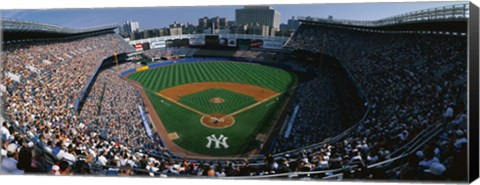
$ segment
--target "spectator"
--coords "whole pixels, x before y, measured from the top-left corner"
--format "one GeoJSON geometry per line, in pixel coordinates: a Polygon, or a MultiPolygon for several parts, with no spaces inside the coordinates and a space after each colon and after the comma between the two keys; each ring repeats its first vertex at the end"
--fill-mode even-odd
{"type": "Polygon", "coordinates": [[[67,161],[62,161],[64,160],[60,161],[59,165],[60,171],[61,176],[69,176],[73,175],[70,165],[67,161]]]}
{"type": "Polygon", "coordinates": [[[426,179],[434,181],[446,180],[445,179],[444,173],[446,169],[444,165],[440,163],[433,163],[430,167],[430,168],[425,170],[425,171],[427,174],[427,175],[426,179]]]}
{"type": "Polygon", "coordinates": [[[32,142],[27,143],[29,144],[25,144],[22,146],[18,155],[18,161],[17,168],[21,170],[25,171],[25,173],[33,172],[33,169],[31,165],[32,163],[32,150],[34,146],[34,143],[32,142]]]}
{"type": "Polygon", "coordinates": [[[24,171],[17,168],[18,161],[18,153],[17,149],[18,147],[16,144],[12,143],[10,143],[7,147],[6,152],[7,150],[7,154],[5,159],[4,157],[1,163],[1,170],[0,172],[3,174],[13,174],[17,175],[20,174],[24,174],[24,171]]]}

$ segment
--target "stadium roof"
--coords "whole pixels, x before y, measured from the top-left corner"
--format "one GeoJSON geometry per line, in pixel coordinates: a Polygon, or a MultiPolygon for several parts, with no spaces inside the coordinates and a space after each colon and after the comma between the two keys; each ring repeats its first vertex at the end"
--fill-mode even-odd
{"type": "Polygon", "coordinates": [[[119,26],[114,24],[84,29],[73,29],[65,27],[49,24],[35,22],[22,20],[6,19],[2,18],[0,23],[4,36],[3,38],[5,42],[16,40],[42,39],[62,38],[76,36],[106,32],[111,32],[119,26]]]}

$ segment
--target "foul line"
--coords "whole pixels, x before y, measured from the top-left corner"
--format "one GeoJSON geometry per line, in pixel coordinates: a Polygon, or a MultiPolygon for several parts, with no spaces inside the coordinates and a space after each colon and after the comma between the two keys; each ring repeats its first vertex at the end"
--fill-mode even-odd
{"type": "Polygon", "coordinates": [[[137,86],[134,82],[134,85],[142,89],[144,89],[144,91],[147,91],[168,100],[169,101],[189,110],[200,115],[205,116],[211,118],[212,118],[211,116],[203,113],[197,110],[185,105],[174,100],[160,93],[153,92],[153,91],[138,85],[137,86]]]}
{"type": "Polygon", "coordinates": [[[191,111],[201,115],[204,116],[211,118],[212,117],[199,111],[188,106],[174,100],[160,93],[156,93],[157,95],[174,103],[178,105],[191,111]]]}
{"type": "MultiPolygon", "coordinates": [[[[219,119],[223,119],[227,117],[232,117],[238,114],[248,110],[261,104],[272,99],[281,95],[283,93],[281,92],[273,95],[264,99],[253,104],[238,110],[234,112],[224,116],[219,119]]],[[[195,109],[183,104],[168,97],[160,93],[154,93],[157,95],[163,98],[168,100],[173,103],[178,105],[200,115],[211,118],[213,117],[209,115],[199,111],[195,109]]],[[[148,90],[149,89],[143,88],[145,89],[148,91],[153,92],[149,90],[148,90]]]]}
{"type": "Polygon", "coordinates": [[[274,103],[276,102],[271,102],[265,105],[267,107],[273,104],[274,103]]]}
{"type": "Polygon", "coordinates": [[[230,116],[232,117],[240,113],[250,109],[256,106],[258,106],[258,105],[270,100],[273,98],[277,97],[283,93],[278,93],[276,94],[275,94],[262,100],[255,103],[251,105],[236,111],[230,114],[226,115],[219,119],[223,119],[230,116]]]}

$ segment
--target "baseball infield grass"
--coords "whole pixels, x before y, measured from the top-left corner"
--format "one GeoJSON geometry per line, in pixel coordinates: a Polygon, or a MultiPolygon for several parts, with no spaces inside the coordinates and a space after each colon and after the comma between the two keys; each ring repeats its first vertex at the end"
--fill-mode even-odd
{"type": "Polygon", "coordinates": [[[157,68],[131,74],[128,78],[140,82],[168,133],[176,132],[180,138],[173,140],[177,145],[188,151],[211,156],[230,156],[244,153],[259,147],[259,142],[256,138],[258,134],[265,133],[273,126],[273,122],[284,100],[285,92],[296,82],[297,78],[295,74],[282,69],[255,64],[226,61],[222,62],[205,62],[176,64],[157,68]],[[200,122],[202,116],[177,104],[180,103],[206,114],[219,113],[229,114],[258,102],[252,97],[217,87],[180,97],[176,103],[157,95],[159,91],[184,84],[197,82],[231,82],[259,86],[281,94],[261,102],[257,105],[235,115],[233,125],[226,128],[212,128],[204,126],[200,122]],[[215,148],[215,143],[208,147],[208,137],[212,135],[217,138],[221,135],[228,138],[224,141],[229,147],[225,147],[215,148]],[[219,97],[225,101],[221,103],[212,103],[209,99],[219,97]]]}
{"type": "Polygon", "coordinates": [[[194,94],[185,96],[180,98],[179,102],[191,107],[204,113],[210,114],[213,113],[221,113],[228,114],[247,106],[256,103],[255,99],[249,96],[244,95],[230,91],[222,89],[209,89],[194,94]],[[217,97],[221,97],[225,101],[222,103],[214,103],[209,100],[217,97]]]}

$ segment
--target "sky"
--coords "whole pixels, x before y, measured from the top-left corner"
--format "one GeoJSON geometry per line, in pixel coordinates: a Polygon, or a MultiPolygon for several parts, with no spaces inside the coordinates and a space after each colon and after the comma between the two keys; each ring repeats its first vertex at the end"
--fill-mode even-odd
{"type": "MultiPolygon", "coordinates": [[[[120,24],[128,20],[135,20],[139,22],[140,28],[145,29],[159,28],[166,27],[175,21],[185,24],[186,22],[196,25],[198,24],[198,19],[205,16],[210,17],[220,16],[225,17],[229,20],[235,20],[235,9],[243,8],[241,6],[198,6],[194,7],[155,7],[133,8],[101,8],[79,9],[52,9],[30,10],[0,10],[1,16],[8,18],[27,20],[58,25],[74,28],[86,28],[110,24],[120,24]]],[[[330,15],[337,19],[368,20],[375,20],[395,15],[418,10],[462,3],[460,0],[453,2],[406,2],[372,3],[314,4],[270,5],[276,10],[280,12],[281,16],[281,22],[284,23],[293,16],[308,16],[325,18],[330,15]]]]}

